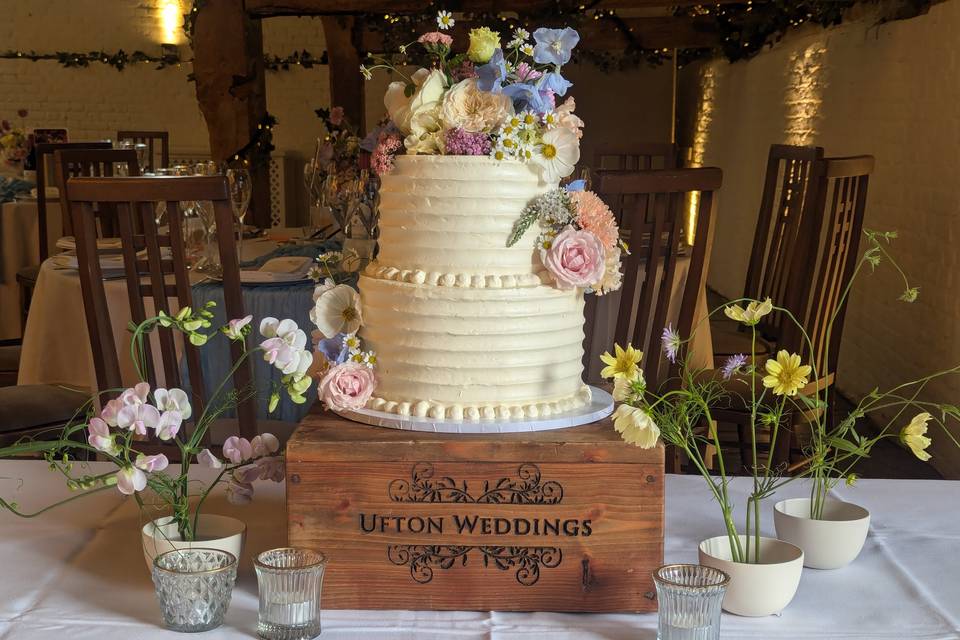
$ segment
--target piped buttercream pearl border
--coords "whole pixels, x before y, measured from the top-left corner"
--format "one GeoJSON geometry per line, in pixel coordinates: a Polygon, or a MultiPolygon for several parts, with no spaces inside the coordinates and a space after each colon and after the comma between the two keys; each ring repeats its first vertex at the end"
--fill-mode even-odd
{"type": "Polygon", "coordinates": [[[547,271],[543,270],[533,273],[510,275],[487,275],[477,274],[428,272],[421,270],[400,269],[395,267],[371,264],[363,271],[366,276],[377,279],[423,285],[465,288],[487,288],[492,289],[533,287],[552,283],[547,271]]]}
{"type": "Polygon", "coordinates": [[[398,401],[377,397],[371,398],[366,407],[370,409],[399,415],[474,422],[498,420],[517,420],[555,415],[584,406],[590,402],[592,394],[588,386],[584,385],[577,392],[569,396],[555,401],[517,404],[478,404],[442,403],[424,400],[398,401]]]}

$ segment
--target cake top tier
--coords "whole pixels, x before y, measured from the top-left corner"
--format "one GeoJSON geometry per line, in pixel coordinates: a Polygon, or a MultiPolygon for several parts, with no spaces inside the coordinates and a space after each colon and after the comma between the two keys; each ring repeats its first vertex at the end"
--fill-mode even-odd
{"type": "Polygon", "coordinates": [[[557,186],[541,182],[539,172],[529,164],[477,156],[397,156],[394,170],[382,178],[380,210],[381,250],[375,269],[378,276],[392,268],[398,272],[423,272],[423,278],[403,278],[411,281],[432,283],[445,277],[462,280],[476,276],[518,276],[521,283],[536,281],[532,276],[543,269],[533,246],[534,230],[528,240],[507,248],[506,242],[522,210],[532,199],[557,186]]]}

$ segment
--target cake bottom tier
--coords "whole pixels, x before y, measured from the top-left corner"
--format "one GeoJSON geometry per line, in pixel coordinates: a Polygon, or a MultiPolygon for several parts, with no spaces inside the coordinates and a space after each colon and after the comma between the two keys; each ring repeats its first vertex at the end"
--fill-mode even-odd
{"type": "Polygon", "coordinates": [[[582,383],[583,299],[581,291],[564,291],[545,285],[494,289],[427,285],[380,279],[364,275],[359,281],[364,324],[361,334],[366,348],[376,351],[378,387],[368,407],[379,411],[437,419],[470,420],[520,419],[561,413],[589,403],[591,390],[582,383]]]}

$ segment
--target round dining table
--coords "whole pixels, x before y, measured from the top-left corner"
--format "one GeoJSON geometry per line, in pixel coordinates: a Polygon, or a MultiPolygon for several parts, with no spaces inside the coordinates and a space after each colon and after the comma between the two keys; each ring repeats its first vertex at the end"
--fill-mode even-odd
{"type": "MultiPolygon", "coordinates": [[[[40,263],[39,242],[39,220],[36,198],[21,197],[17,200],[0,204],[0,340],[16,339],[22,337],[20,292],[16,278],[17,270],[40,263]]],[[[62,224],[59,204],[50,198],[47,204],[47,225],[48,245],[52,253],[56,251],[55,244],[62,234],[62,224]]]]}
{"type": "MultiPolygon", "coordinates": [[[[43,262],[34,293],[22,346],[18,385],[55,384],[89,392],[97,388],[94,360],[84,310],[79,273],[52,258],[43,262]]],[[[309,321],[314,282],[305,280],[294,283],[243,284],[242,289],[245,312],[254,316],[254,335],[261,319],[268,316],[292,319],[310,335],[312,326],[309,321]]],[[[125,279],[120,278],[105,279],[104,286],[122,379],[125,385],[131,386],[139,381],[129,350],[130,338],[128,327],[131,317],[125,279]]],[[[314,256],[326,249],[322,245],[305,243],[293,245],[278,242],[299,235],[299,230],[273,230],[267,237],[245,240],[242,245],[242,261],[248,269],[276,254],[314,256]]],[[[206,385],[216,384],[227,375],[230,363],[228,343],[223,339],[210,341],[204,348],[202,362],[206,385]]],[[[194,283],[192,290],[194,306],[200,307],[210,300],[215,302],[213,326],[226,323],[222,286],[217,282],[191,273],[194,283]]],[[[295,423],[306,413],[307,407],[284,400],[277,411],[267,416],[265,402],[258,403],[259,417],[295,423]]],[[[272,384],[279,380],[280,373],[263,362],[255,361],[254,376],[260,397],[267,397],[272,384]]],[[[147,298],[147,315],[153,313],[147,298]]]]}

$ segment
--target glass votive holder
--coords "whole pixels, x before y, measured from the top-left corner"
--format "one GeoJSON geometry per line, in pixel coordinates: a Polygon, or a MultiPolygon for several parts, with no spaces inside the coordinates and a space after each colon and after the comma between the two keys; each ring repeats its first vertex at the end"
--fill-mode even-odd
{"type": "Polygon", "coordinates": [[[653,574],[659,606],[657,640],[719,640],[720,634],[721,604],[730,579],[727,574],[712,567],[688,564],[672,564],[661,567],[653,574]]]}
{"type": "Polygon", "coordinates": [[[221,550],[204,548],[174,550],[158,555],[154,560],[152,573],[164,625],[169,629],[181,632],[201,632],[220,627],[230,603],[237,572],[237,558],[232,554],[221,550]]]}
{"type": "Polygon", "coordinates": [[[265,640],[307,640],[315,638],[321,634],[321,594],[323,577],[327,559],[322,553],[302,548],[280,548],[261,553],[255,560],[259,591],[258,635],[265,640]]]}

